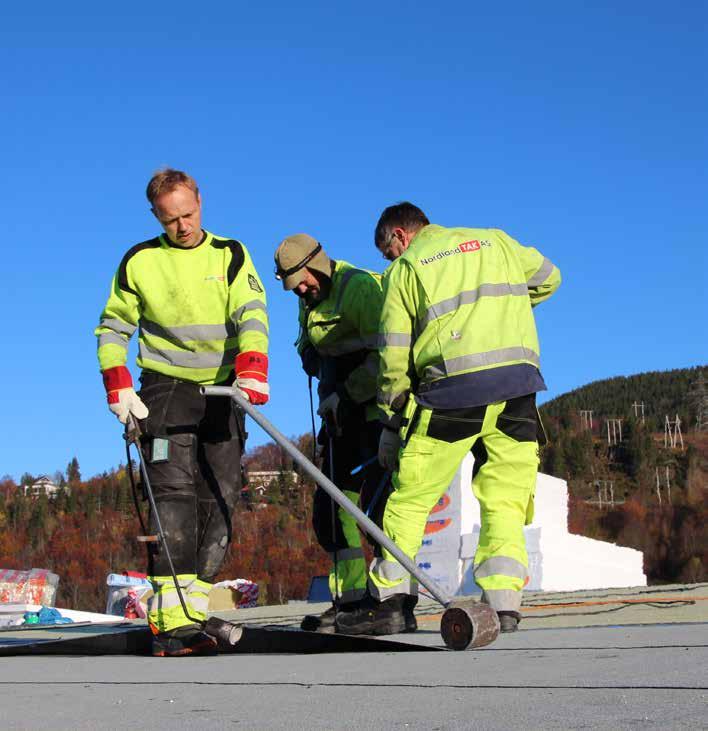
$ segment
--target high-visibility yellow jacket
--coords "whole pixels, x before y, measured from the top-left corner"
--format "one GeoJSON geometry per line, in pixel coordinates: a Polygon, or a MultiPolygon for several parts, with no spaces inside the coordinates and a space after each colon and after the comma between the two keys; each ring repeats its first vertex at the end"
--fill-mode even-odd
{"type": "Polygon", "coordinates": [[[403,255],[394,262],[384,274],[384,302],[381,321],[381,363],[378,384],[378,402],[385,423],[396,426],[399,414],[412,391],[417,402],[430,408],[446,409],[479,405],[501,401],[546,389],[540,373],[539,347],[532,307],[550,297],[561,282],[560,271],[534,248],[522,246],[503,231],[496,229],[447,228],[429,224],[418,232],[403,255]]]}
{"type": "Polygon", "coordinates": [[[376,382],[379,364],[378,347],[378,330],[383,298],[380,274],[357,268],[347,262],[333,260],[332,284],[326,298],[310,308],[300,299],[299,319],[300,331],[296,346],[300,356],[310,344],[321,358],[320,381],[329,377],[334,382],[330,384],[332,391],[335,385],[343,387],[347,396],[360,405],[371,401],[370,416],[375,419],[377,413],[375,408],[376,382]],[[327,361],[333,364],[334,372],[330,377],[324,373],[327,361]]]}
{"type": "Polygon", "coordinates": [[[110,295],[95,332],[98,338],[98,358],[101,370],[126,364],[129,338],[139,328],[139,349],[137,363],[139,367],[183,380],[203,384],[219,383],[227,379],[233,370],[237,352],[256,351],[267,354],[268,342],[268,322],[264,289],[247,250],[240,242],[206,232],[203,241],[195,248],[185,249],[171,245],[165,235],[133,246],[124,256],[113,279],[110,295]]]}

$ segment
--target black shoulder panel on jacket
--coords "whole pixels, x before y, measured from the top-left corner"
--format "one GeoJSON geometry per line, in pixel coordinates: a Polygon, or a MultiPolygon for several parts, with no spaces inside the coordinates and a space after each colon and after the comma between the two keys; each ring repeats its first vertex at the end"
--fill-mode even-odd
{"type": "Polygon", "coordinates": [[[118,284],[121,289],[137,296],[137,293],[129,286],[127,276],[127,266],[130,259],[136,254],[142,250],[150,248],[159,248],[161,244],[159,237],[158,237],[139,243],[132,247],[124,256],[120,263],[118,271],[118,284]]]}
{"type": "Polygon", "coordinates": [[[229,286],[232,284],[243,265],[245,258],[242,244],[235,240],[221,240],[214,238],[210,244],[216,248],[229,248],[232,255],[231,261],[228,268],[227,277],[229,286]]]}

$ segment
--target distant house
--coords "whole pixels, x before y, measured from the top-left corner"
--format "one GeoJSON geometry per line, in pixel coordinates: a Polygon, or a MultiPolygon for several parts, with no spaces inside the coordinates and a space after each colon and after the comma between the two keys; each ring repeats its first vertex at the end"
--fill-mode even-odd
{"type": "Polygon", "coordinates": [[[278,489],[279,481],[284,479],[289,489],[290,494],[294,494],[298,487],[299,477],[296,472],[283,470],[253,471],[248,470],[246,474],[246,481],[241,492],[241,499],[252,508],[258,509],[265,508],[269,502],[268,493],[278,489]]]}
{"type": "Polygon", "coordinates": [[[61,492],[65,490],[68,492],[70,488],[58,486],[54,483],[46,476],[41,476],[31,485],[26,485],[22,486],[24,496],[37,497],[44,494],[50,499],[54,499],[61,492]]]}
{"type": "Polygon", "coordinates": [[[248,471],[248,485],[258,494],[262,496],[270,485],[281,477],[288,479],[293,487],[297,486],[299,479],[298,474],[294,471],[248,471]]]}

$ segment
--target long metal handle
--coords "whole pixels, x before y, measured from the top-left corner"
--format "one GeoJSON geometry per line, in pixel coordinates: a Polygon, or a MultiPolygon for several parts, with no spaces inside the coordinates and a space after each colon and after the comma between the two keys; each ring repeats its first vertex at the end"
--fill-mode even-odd
{"type": "Polygon", "coordinates": [[[332,499],[354,518],[358,525],[383,547],[412,575],[427,589],[434,598],[444,606],[450,605],[451,598],[405,554],[401,550],[390,538],[353,503],[264,416],[235,388],[220,386],[203,386],[200,391],[207,396],[228,396],[273,438],[329,495],[332,499]]]}

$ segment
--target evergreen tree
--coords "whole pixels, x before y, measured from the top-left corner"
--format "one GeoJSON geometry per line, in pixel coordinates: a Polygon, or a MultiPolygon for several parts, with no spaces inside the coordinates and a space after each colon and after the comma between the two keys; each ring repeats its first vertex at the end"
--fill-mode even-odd
{"type": "Polygon", "coordinates": [[[75,455],[67,466],[66,473],[67,478],[67,482],[71,485],[78,484],[81,480],[81,476],[79,464],[75,455]]]}
{"type": "Polygon", "coordinates": [[[628,419],[624,428],[624,441],[623,448],[619,453],[621,463],[627,475],[635,480],[651,472],[656,462],[656,450],[650,434],[642,424],[634,419],[628,419]]]}
{"type": "Polygon", "coordinates": [[[593,448],[592,437],[589,431],[584,431],[577,434],[572,434],[565,444],[564,455],[568,470],[571,476],[576,477],[585,477],[589,475],[593,456],[593,448]]]}
{"type": "Polygon", "coordinates": [[[22,488],[33,485],[32,484],[37,480],[30,472],[26,472],[21,475],[19,485],[22,488]]]}

